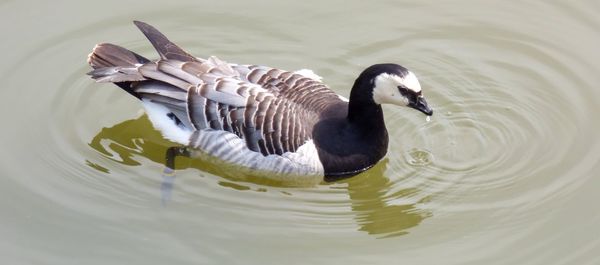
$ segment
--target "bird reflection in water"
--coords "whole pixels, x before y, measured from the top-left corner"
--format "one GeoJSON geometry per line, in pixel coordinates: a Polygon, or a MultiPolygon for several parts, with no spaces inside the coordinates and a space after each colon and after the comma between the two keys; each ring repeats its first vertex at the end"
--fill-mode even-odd
{"type": "MultiPolygon", "coordinates": [[[[175,169],[196,168],[209,173],[223,177],[228,181],[218,182],[221,186],[243,190],[251,190],[239,182],[241,181],[270,186],[283,187],[286,183],[278,183],[272,180],[265,180],[259,177],[244,174],[226,167],[206,161],[186,158],[189,154],[186,148],[173,147],[174,144],[164,139],[158,131],[154,130],[148,118],[144,115],[138,118],[125,121],[108,128],[103,128],[92,140],[88,145],[110,159],[125,165],[134,166],[141,164],[133,158],[137,156],[142,156],[155,162],[166,165],[162,173],[161,192],[161,199],[164,205],[170,200],[175,178],[175,169]]],[[[429,196],[422,196],[422,192],[416,188],[410,188],[398,189],[390,179],[385,176],[388,160],[384,159],[371,169],[354,177],[335,181],[336,184],[346,185],[350,201],[350,205],[360,230],[379,237],[389,237],[407,234],[409,229],[418,225],[426,218],[432,215],[429,211],[418,208],[419,204],[427,203],[429,196]]],[[[109,173],[108,169],[97,163],[86,161],[89,166],[102,172],[109,173]]],[[[266,191],[263,187],[257,191],[266,191]]]]}

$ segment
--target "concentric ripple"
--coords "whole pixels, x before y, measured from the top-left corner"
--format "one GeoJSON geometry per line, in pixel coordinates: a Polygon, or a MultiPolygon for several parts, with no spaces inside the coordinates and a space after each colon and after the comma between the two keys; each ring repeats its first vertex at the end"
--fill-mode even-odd
{"type": "Polygon", "coordinates": [[[14,189],[11,197],[23,204],[7,204],[20,236],[36,240],[18,240],[12,245],[27,251],[36,249],[33,260],[43,260],[48,255],[61,262],[72,255],[86,255],[92,245],[102,259],[108,254],[120,257],[161,257],[156,260],[167,264],[167,256],[191,263],[260,264],[290,259],[335,263],[341,257],[364,263],[392,264],[401,259],[408,264],[441,264],[431,252],[449,258],[442,263],[521,264],[557,260],[567,265],[598,249],[599,241],[591,236],[600,217],[586,202],[597,200],[593,179],[600,167],[600,129],[595,116],[600,102],[597,55],[584,52],[597,49],[594,44],[578,40],[592,38],[599,23],[586,8],[544,3],[497,4],[494,13],[482,3],[468,5],[489,15],[464,13],[459,4],[417,3],[394,9],[381,2],[361,5],[338,2],[335,9],[314,10],[314,6],[300,1],[291,6],[272,3],[276,13],[257,7],[242,10],[224,3],[212,10],[193,2],[183,7],[160,9],[148,6],[69,26],[63,31],[24,44],[22,50],[8,56],[11,66],[1,73],[6,101],[1,107],[3,117],[13,125],[3,133],[2,185],[14,189]],[[129,21],[133,19],[148,20],[191,53],[199,56],[216,55],[227,61],[269,65],[288,69],[313,68],[339,94],[347,96],[354,77],[369,63],[398,62],[415,72],[435,113],[430,120],[410,108],[384,107],[390,145],[387,157],[369,171],[350,179],[308,187],[294,187],[240,174],[233,167],[178,157],[170,199],[162,203],[166,176],[163,171],[166,150],[174,144],[163,139],[147,119],[136,100],[109,84],[96,84],[87,77],[86,56],[97,42],[114,42],[152,58],[157,58],[151,46],[129,21]],[[369,9],[375,11],[350,19],[346,14],[369,9]],[[64,235],[71,248],[51,244],[64,235]],[[575,234],[580,236],[578,246],[565,245],[575,234]],[[547,16],[561,19],[559,23],[548,21],[547,16]],[[246,261],[236,258],[245,253],[246,261]]]}
{"type": "Polygon", "coordinates": [[[564,200],[584,183],[600,160],[598,144],[580,138],[582,133],[598,131],[597,125],[589,123],[587,112],[599,104],[599,96],[590,96],[590,88],[595,86],[584,75],[590,71],[588,65],[576,57],[573,50],[526,33],[508,29],[502,24],[474,22],[453,24],[417,30],[403,29],[407,33],[399,37],[356,46],[345,54],[354,61],[361,61],[365,58],[394,56],[399,45],[413,52],[404,63],[420,77],[426,98],[434,106],[434,115],[429,122],[416,111],[386,107],[386,118],[391,140],[387,175],[392,182],[387,194],[410,187],[416,191],[411,196],[426,202],[416,204],[422,213],[432,212],[439,214],[480,214],[509,211],[509,215],[480,217],[482,223],[502,227],[528,223],[531,210],[551,201],[564,200]],[[486,35],[472,35],[470,29],[474,27],[486,35]]]}

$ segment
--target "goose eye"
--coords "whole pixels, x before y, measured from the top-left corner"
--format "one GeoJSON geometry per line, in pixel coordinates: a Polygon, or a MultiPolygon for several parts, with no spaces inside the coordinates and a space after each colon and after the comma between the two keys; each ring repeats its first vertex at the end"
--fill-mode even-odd
{"type": "Polygon", "coordinates": [[[406,96],[410,93],[408,93],[408,89],[405,87],[403,86],[399,86],[397,87],[399,91],[401,94],[402,95],[406,97],[408,97],[406,96]]]}

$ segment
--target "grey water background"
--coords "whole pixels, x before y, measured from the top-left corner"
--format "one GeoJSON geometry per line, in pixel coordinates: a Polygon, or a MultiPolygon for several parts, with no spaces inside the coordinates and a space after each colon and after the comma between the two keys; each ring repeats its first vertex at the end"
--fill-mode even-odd
{"type": "Polygon", "coordinates": [[[0,1],[1,50],[0,85],[2,91],[0,145],[0,257],[2,264],[600,264],[600,178],[600,124],[597,119],[600,109],[600,1],[338,1],[0,1]],[[354,78],[368,65],[383,62],[397,62],[415,71],[436,114],[428,123],[419,112],[387,105],[384,109],[391,142],[387,158],[370,171],[350,179],[311,187],[287,187],[250,178],[238,178],[233,171],[201,161],[180,159],[171,201],[162,206],[160,188],[165,149],[172,146],[153,129],[136,100],[113,85],[93,83],[87,76],[86,57],[96,43],[111,42],[130,48],[152,59],[157,57],[151,46],[130,22],[135,18],[152,24],[193,55],[204,57],[213,55],[230,62],[267,65],[291,70],[310,68],[337,92],[347,97],[354,78]]]}

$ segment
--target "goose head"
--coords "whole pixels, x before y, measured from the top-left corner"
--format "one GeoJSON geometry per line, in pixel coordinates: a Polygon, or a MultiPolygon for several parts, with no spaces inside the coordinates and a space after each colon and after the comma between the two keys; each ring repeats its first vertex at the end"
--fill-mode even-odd
{"type": "Polygon", "coordinates": [[[420,84],[415,74],[402,66],[397,64],[376,64],[365,69],[356,80],[355,85],[357,89],[353,89],[351,97],[364,102],[365,100],[377,105],[386,104],[391,104],[401,106],[406,106],[417,110],[429,116],[433,115],[433,111],[428,105],[422,93],[420,84]]]}

